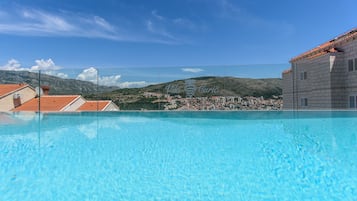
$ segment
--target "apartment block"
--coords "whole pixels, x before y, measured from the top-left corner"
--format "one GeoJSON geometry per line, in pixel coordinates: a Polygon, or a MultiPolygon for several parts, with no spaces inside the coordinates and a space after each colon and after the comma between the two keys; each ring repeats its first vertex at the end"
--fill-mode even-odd
{"type": "Polygon", "coordinates": [[[291,59],[291,68],[282,73],[283,83],[283,109],[293,110],[320,109],[357,109],[357,27],[321,45],[291,59]]]}

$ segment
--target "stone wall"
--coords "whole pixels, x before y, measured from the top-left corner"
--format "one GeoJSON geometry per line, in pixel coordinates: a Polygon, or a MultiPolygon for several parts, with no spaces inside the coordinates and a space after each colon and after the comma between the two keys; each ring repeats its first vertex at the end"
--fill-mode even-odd
{"type": "Polygon", "coordinates": [[[334,53],[334,54],[330,56],[330,62],[332,67],[330,71],[331,71],[331,94],[332,108],[335,109],[346,109],[348,105],[347,104],[348,101],[346,91],[346,75],[347,69],[345,64],[344,53],[334,53]]]}
{"type": "Polygon", "coordinates": [[[292,71],[288,74],[283,74],[283,99],[284,109],[347,109],[349,105],[348,98],[351,94],[357,96],[357,39],[352,40],[337,47],[336,48],[342,52],[327,53],[323,55],[313,58],[299,60],[292,63],[292,71]],[[354,63],[354,70],[350,72],[348,70],[348,60],[353,59],[354,63]],[[301,106],[301,98],[308,98],[308,106],[301,106]],[[306,72],[306,79],[301,79],[301,73],[306,72]]]}
{"type": "Polygon", "coordinates": [[[287,71],[289,72],[284,72],[282,75],[282,87],[283,93],[283,109],[290,110],[288,109],[293,109],[293,86],[292,71],[287,71]]]}
{"type": "MultiPolygon", "coordinates": [[[[344,64],[345,68],[344,67],[346,74],[345,80],[346,84],[346,99],[348,99],[348,96],[352,95],[357,96],[357,71],[355,68],[353,71],[349,72],[348,69],[348,60],[353,59],[355,63],[355,59],[357,59],[357,40],[354,40],[342,47],[345,52],[344,64]]],[[[348,105],[348,100],[345,102],[347,102],[346,105],[348,105]]],[[[357,64],[353,64],[356,66],[357,64]]]]}

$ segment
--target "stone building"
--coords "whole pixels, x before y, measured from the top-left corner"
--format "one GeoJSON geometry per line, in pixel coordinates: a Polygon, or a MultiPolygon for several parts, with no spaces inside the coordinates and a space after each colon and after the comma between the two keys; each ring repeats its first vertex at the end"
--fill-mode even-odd
{"type": "Polygon", "coordinates": [[[291,68],[282,73],[283,81],[283,109],[299,110],[300,109],[357,109],[357,28],[350,31],[339,36],[323,44],[291,59],[291,68]]]}

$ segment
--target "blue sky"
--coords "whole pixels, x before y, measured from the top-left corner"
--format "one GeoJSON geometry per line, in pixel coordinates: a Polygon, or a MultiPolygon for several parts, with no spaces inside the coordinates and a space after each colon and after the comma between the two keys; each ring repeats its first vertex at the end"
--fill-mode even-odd
{"type": "MultiPolygon", "coordinates": [[[[0,5],[0,69],[19,69],[23,68],[49,70],[88,69],[92,67],[99,69],[115,69],[119,74],[117,81],[124,78],[117,69],[139,68],[143,71],[155,67],[176,67],[181,69],[186,68],[194,68],[204,70],[204,66],[217,66],[252,65],[252,69],[246,71],[247,77],[261,77],[261,71],[268,66],[266,77],[279,77],[282,69],[289,66],[288,62],[291,58],[355,27],[357,21],[356,0],[329,1],[323,0],[275,0],[271,1],[261,0],[103,0],[63,0],[59,1],[43,0],[22,1],[16,0],[1,0],[0,5]],[[267,64],[259,68],[256,64],[267,64]]],[[[193,75],[198,72],[190,71],[193,75]]],[[[222,69],[216,67],[217,72],[222,69]]]]}

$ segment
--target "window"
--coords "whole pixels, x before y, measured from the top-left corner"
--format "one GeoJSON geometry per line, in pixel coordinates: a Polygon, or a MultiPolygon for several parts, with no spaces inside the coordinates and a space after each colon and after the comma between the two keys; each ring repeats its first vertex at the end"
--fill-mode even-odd
{"type": "Polygon", "coordinates": [[[308,106],[308,99],[306,98],[301,98],[301,106],[306,106],[304,107],[308,106]]]}
{"type": "Polygon", "coordinates": [[[300,75],[300,80],[306,80],[307,78],[307,72],[301,72],[300,75]]]}
{"type": "Polygon", "coordinates": [[[351,108],[355,108],[355,97],[354,96],[350,96],[349,99],[349,107],[351,108]]]}
{"type": "Polygon", "coordinates": [[[349,60],[348,61],[348,71],[350,71],[348,72],[353,71],[353,60],[351,59],[349,60]]]}

